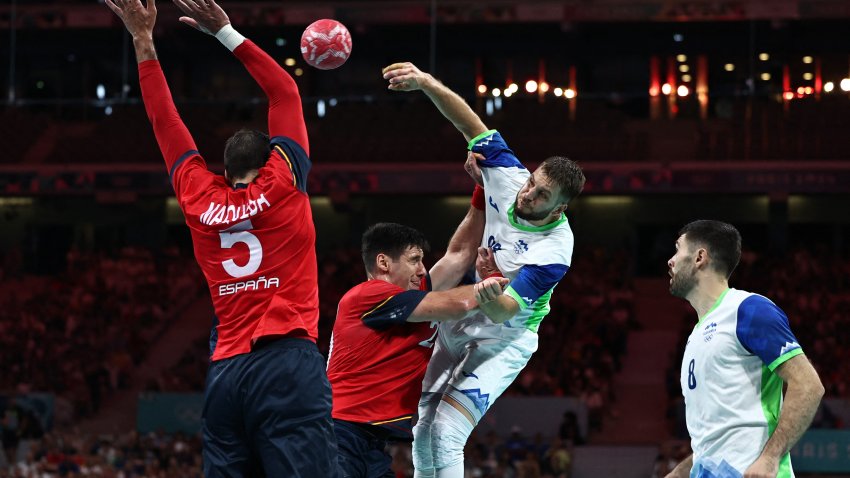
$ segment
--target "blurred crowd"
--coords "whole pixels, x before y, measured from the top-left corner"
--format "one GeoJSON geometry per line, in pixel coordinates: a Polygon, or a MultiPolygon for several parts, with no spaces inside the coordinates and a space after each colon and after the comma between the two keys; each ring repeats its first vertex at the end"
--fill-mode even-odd
{"type": "Polygon", "coordinates": [[[133,432],[121,435],[92,436],[74,431],[65,433],[50,433],[36,439],[23,441],[16,451],[8,450],[4,456],[0,456],[0,478],[17,478],[72,477],[93,476],[109,478],[149,477],[154,478],[199,478],[203,476],[201,469],[201,437],[176,434],[154,433],[143,435],[133,432]]]}
{"type": "Polygon", "coordinates": [[[169,318],[173,317],[199,293],[202,285],[200,274],[192,259],[174,249],[166,249],[155,255],[146,249],[126,247],[115,253],[85,253],[72,249],[66,257],[67,271],[51,277],[28,277],[11,281],[17,287],[4,287],[0,297],[0,384],[0,390],[21,394],[32,392],[55,393],[56,420],[62,424],[96,412],[109,392],[127,387],[134,370],[144,357],[150,345],[167,326],[169,318]]]}

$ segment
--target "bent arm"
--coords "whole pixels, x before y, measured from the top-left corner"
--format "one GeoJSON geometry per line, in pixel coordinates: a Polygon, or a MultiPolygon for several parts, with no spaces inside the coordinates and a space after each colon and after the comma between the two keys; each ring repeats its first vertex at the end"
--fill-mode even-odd
{"type": "Polygon", "coordinates": [[[233,50],[234,55],[240,60],[265,93],[269,102],[268,118],[269,136],[286,136],[296,141],[309,156],[309,147],[306,126],[304,121],[301,100],[297,85],[291,76],[274,60],[265,52],[250,40],[245,39],[240,45],[233,50]]]}
{"type": "Polygon", "coordinates": [[[465,274],[475,262],[477,254],[477,249],[484,231],[485,221],[485,214],[483,210],[471,206],[450,240],[446,253],[432,268],[430,272],[433,290],[437,291],[444,290],[457,285],[465,274]]]}
{"type": "Polygon", "coordinates": [[[520,309],[518,302],[512,297],[508,295],[501,295],[495,299],[485,303],[479,303],[480,310],[495,323],[499,324],[507,321],[513,318],[517,314],[520,309]]]}
{"type": "Polygon", "coordinates": [[[824,392],[824,388],[815,370],[804,355],[800,354],[788,360],[776,369],[775,373],[787,383],[787,389],[780,415],[776,428],[764,447],[761,456],[778,462],[796,443],[810,425],[824,392]]]}
{"type": "Polygon", "coordinates": [[[383,78],[389,81],[389,89],[393,91],[405,91],[422,90],[431,100],[443,115],[452,122],[457,129],[462,133],[468,142],[472,139],[488,130],[480,118],[462,98],[428,73],[422,72],[413,63],[405,62],[390,65],[383,69],[383,78]]]}

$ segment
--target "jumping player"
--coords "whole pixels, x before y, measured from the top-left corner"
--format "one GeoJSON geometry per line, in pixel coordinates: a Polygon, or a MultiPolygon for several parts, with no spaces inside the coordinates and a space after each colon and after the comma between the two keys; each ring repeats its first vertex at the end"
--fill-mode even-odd
{"type": "Polygon", "coordinates": [[[361,251],[368,279],[345,293],[339,304],[328,365],[328,375],[333,391],[333,414],[339,447],[339,460],[342,478],[392,477],[391,458],[384,448],[389,441],[411,441],[411,420],[416,411],[422,381],[434,341],[436,321],[461,319],[477,306],[473,288],[490,288],[495,297],[500,295],[507,280],[501,277],[488,279],[474,286],[463,286],[449,290],[431,292],[431,285],[458,282],[461,272],[474,262],[477,242],[462,239],[480,236],[481,228],[472,227],[475,221],[467,220],[473,215],[483,216],[483,212],[472,209],[453,238],[446,256],[432,269],[433,275],[427,274],[422,259],[428,243],[420,232],[407,226],[391,223],[376,223],[363,234],[361,251]],[[458,242],[470,244],[465,249],[458,242]]]}
{"type": "Polygon", "coordinates": [[[318,305],[315,233],[305,183],[310,166],[308,142],[298,90],[292,78],[269,56],[233,28],[225,12],[212,0],[175,0],[175,4],[187,15],[179,20],[214,36],[236,55],[269,98],[268,133],[240,130],[226,142],[223,177],[210,172],[177,112],[155,51],[152,35],[157,13],[154,0],[106,0],[107,5],[120,17],[133,38],[143,100],[180,205],[190,229],[197,260],[207,279],[218,321],[211,342],[211,363],[207,378],[203,416],[203,464],[206,477],[276,476],[336,477],[336,444],[331,417],[331,395],[323,360],[316,346],[318,305]]]}
{"type": "Polygon", "coordinates": [[[741,236],[733,225],[717,221],[701,220],[686,225],[679,233],[675,253],[668,261],[671,294],[687,300],[698,314],[698,320],[687,342],[681,369],[681,383],[686,405],[686,418],[693,454],[676,467],[666,478],[794,478],[789,451],[809,426],[825,391],[816,372],[803,353],[784,312],[766,297],[729,287],[728,281],[741,256],[741,236]],[[784,401],[782,395],[784,381],[787,385],[784,401]]]}
{"type": "Polygon", "coordinates": [[[547,158],[532,174],[523,166],[497,131],[488,129],[464,100],[430,75],[422,72],[410,63],[397,63],[384,68],[383,75],[392,91],[422,90],[446,118],[450,120],[469,142],[469,149],[477,156],[486,196],[486,225],[481,245],[489,249],[498,268],[511,282],[503,294],[492,296],[486,288],[476,294],[481,312],[468,319],[440,324],[434,352],[426,372],[419,407],[419,420],[414,429],[413,454],[417,477],[463,477],[463,448],[474,427],[492,404],[514,380],[537,348],[537,330],[543,318],[549,311],[549,299],[553,289],[569,269],[573,246],[573,235],[564,213],[570,200],[581,192],[586,179],[578,165],[567,158],[558,156],[547,158]]]}

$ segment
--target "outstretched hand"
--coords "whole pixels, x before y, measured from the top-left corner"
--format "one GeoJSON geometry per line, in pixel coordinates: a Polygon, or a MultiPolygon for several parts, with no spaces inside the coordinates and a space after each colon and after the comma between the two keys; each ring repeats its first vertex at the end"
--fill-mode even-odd
{"type": "Polygon", "coordinates": [[[388,66],[382,70],[383,78],[389,81],[388,89],[394,91],[413,91],[423,89],[427,82],[433,79],[429,74],[421,71],[414,65],[408,61],[401,63],[395,63],[388,66]]]}
{"type": "Polygon", "coordinates": [[[213,0],[173,0],[174,4],[187,16],[180,16],[179,21],[207,34],[214,35],[222,28],[230,23],[229,18],[222,8],[213,0]]]}
{"type": "Polygon", "coordinates": [[[122,21],[127,29],[134,39],[141,38],[152,38],[152,34],[156,19],[157,12],[155,0],[147,0],[147,4],[143,5],[141,0],[104,0],[107,5],[122,21]]]}

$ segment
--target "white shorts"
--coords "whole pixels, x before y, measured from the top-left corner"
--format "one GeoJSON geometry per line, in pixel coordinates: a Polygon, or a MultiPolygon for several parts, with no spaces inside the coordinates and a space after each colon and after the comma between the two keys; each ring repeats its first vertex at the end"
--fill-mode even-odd
{"type": "Polygon", "coordinates": [[[526,329],[513,328],[493,323],[480,313],[462,321],[440,323],[434,350],[423,383],[423,398],[427,399],[434,394],[448,394],[466,408],[477,424],[487,410],[515,379],[537,349],[538,337],[536,333],[526,329]]]}

